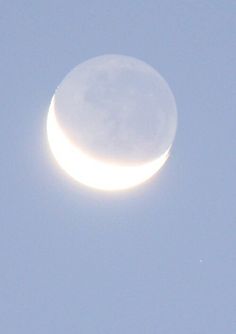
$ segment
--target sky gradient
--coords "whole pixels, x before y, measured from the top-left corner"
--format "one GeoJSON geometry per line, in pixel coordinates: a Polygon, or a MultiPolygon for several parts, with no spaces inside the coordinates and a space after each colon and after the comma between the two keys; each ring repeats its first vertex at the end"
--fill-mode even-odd
{"type": "Polygon", "coordinates": [[[65,334],[145,334],[235,334],[236,282],[235,255],[236,233],[236,183],[235,179],[236,161],[235,147],[236,141],[235,123],[236,119],[236,61],[234,44],[236,32],[236,1],[104,1],[13,1],[0,3],[0,40],[1,44],[0,65],[1,140],[0,241],[0,332],[6,334],[65,334]],[[46,117],[51,98],[58,84],[73,67],[89,58],[106,53],[118,53],[142,59],[158,70],[168,82],[176,98],[179,120],[176,138],[170,159],[158,175],[139,188],[116,194],[107,194],[78,185],[59,168],[49,150],[46,135],[46,117]]]}

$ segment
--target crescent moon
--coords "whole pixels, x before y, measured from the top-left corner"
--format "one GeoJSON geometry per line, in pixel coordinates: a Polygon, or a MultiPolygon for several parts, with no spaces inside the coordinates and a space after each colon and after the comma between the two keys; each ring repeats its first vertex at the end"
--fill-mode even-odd
{"type": "Polygon", "coordinates": [[[92,188],[107,191],[115,191],[127,189],[137,186],[150,178],[156,173],[158,172],[168,159],[170,147],[166,152],[156,159],[142,164],[137,164],[121,165],[100,160],[94,158],[83,151],[69,139],[63,131],[58,122],[56,117],[55,104],[55,99],[53,95],[49,109],[47,119],[47,135],[50,148],[57,162],[64,171],[71,176],[74,180],[92,188]]]}

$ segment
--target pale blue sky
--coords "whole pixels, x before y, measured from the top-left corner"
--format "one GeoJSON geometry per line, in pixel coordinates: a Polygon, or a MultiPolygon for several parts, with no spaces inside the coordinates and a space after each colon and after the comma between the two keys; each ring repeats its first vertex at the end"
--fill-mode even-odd
{"type": "Polygon", "coordinates": [[[236,251],[236,183],[235,179],[236,161],[235,147],[236,143],[236,82],[235,36],[236,32],[236,1],[124,1],[45,1],[27,1],[13,0],[0,3],[0,60],[1,148],[0,267],[0,333],[9,334],[79,334],[223,334],[235,334],[236,326],[236,251]],[[146,184],[132,191],[113,195],[90,190],[75,183],[58,168],[48,149],[45,124],[48,106],[54,90],[68,71],[83,60],[105,53],[119,53],[140,58],[156,68],[167,80],[176,98],[179,115],[179,124],[176,139],[170,159],[159,175],[146,184]]]}

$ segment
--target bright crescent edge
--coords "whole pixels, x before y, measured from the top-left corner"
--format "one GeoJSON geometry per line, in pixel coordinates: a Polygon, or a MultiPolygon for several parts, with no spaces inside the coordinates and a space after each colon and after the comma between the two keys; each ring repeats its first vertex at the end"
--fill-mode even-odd
{"type": "Polygon", "coordinates": [[[62,169],[75,180],[83,184],[96,189],[107,191],[116,191],[131,188],[140,184],[152,177],[157,172],[158,172],[168,159],[170,148],[158,158],[149,162],[139,165],[116,165],[118,164],[104,162],[93,158],[82,151],[73,143],[68,139],[59,124],[56,118],[55,107],[55,96],[53,96],[49,109],[47,119],[47,135],[50,148],[56,160],[62,169]]]}

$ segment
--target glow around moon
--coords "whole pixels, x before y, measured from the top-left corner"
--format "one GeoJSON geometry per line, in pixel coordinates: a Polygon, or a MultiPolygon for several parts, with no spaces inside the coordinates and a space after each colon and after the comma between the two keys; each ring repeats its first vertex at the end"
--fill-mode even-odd
{"type": "Polygon", "coordinates": [[[50,149],[61,168],[75,180],[90,187],[107,191],[115,191],[134,187],[142,183],[154,175],[164,164],[168,158],[176,129],[177,117],[174,100],[168,87],[158,73],[148,65],[134,58],[123,56],[109,55],[95,58],[79,65],[64,80],[57,90],[51,101],[47,121],[47,132],[50,149]],[[139,108],[141,102],[143,110],[139,108]]]}

